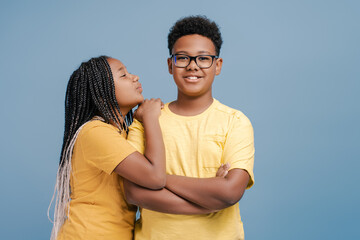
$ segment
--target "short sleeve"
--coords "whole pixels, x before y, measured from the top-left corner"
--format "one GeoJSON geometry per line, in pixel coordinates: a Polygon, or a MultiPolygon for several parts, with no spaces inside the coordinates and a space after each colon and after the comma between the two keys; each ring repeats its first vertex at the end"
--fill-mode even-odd
{"type": "Polygon", "coordinates": [[[91,164],[110,175],[118,164],[128,156],[137,150],[131,145],[127,141],[115,128],[105,123],[96,124],[89,123],[90,126],[86,127],[86,125],[83,130],[80,134],[78,138],[85,159],[91,164]]]}
{"type": "Polygon", "coordinates": [[[144,154],[145,150],[145,140],[144,129],[142,123],[135,119],[129,128],[128,136],[127,139],[130,144],[138,151],[143,154],[144,154]]]}
{"type": "Polygon", "coordinates": [[[254,139],[253,128],[250,121],[246,116],[241,113],[237,113],[234,117],[228,132],[225,143],[223,157],[225,162],[229,162],[231,165],[229,170],[237,168],[242,169],[247,171],[250,177],[247,189],[251,187],[254,183],[254,176],[253,172],[254,160],[254,155],[255,151],[254,146],[254,139]]]}

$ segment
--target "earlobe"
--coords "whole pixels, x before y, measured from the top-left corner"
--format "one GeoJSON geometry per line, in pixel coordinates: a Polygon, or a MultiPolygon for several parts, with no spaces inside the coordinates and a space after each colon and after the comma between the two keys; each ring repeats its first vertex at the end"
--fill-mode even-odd
{"type": "Polygon", "coordinates": [[[216,58],[216,67],[215,74],[218,75],[221,73],[222,63],[223,65],[223,60],[222,58],[218,58],[217,60],[216,58]]]}
{"type": "Polygon", "coordinates": [[[167,59],[168,69],[168,70],[170,74],[174,74],[172,72],[172,60],[173,59],[169,58],[167,59]]]}

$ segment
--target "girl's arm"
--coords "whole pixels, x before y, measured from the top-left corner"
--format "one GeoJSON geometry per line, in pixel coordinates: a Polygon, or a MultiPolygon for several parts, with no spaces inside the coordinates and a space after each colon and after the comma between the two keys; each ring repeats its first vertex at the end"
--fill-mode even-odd
{"type": "Polygon", "coordinates": [[[162,105],[163,105],[160,99],[152,99],[148,100],[145,100],[137,110],[135,116],[138,120],[143,122],[145,134],[145,141],[146,147],[144,155],[140,154],[139,152],[135,152],[126,157],[115,169],[114,171],[124,178],[141,186],[151,189],[160,189],[164,187],[166,182],[165,165],[165,152],[163,140],[159,122],[159,118],[162,105]]]}

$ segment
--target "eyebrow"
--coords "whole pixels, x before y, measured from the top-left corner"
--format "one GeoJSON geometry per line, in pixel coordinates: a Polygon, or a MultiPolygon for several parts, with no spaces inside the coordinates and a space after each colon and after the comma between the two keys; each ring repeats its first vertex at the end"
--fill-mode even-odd
{"type": "Polygon", "coordinates": [[[119,71],[124,70],[124,69],[125,68],[121,67],[117,70],[119,71]]]}
{"type": "MultiPolygon", "coordinates": [[[[201,51],[197,52],[197,54],[211,54],[211,52],[207,51],[201,51]]],[[[174,54],[190,54],[186,51],[179,51],[174,54]]]]}

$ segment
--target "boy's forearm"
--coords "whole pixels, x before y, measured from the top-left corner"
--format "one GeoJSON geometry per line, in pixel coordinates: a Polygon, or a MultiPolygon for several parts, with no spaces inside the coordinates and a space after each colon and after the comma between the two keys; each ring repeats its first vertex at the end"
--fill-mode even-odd
{"type": "Polygon", "coordinates": [[[126,199],[129,203],[144,208],[151,210],[165,213],[176,214],[192,215],[197,214],[207,214],[215,211],[201,207],[186,200],[180,197],[166,189],[156,190],[156,191],[144,188],[137,185],[129,181],[124,180],[124,184],[126,199]]]}
{"type": "Polygon", "coordinates": [[[207,209],[216,210],[222,209],[230,206],[238,202],[241,198],[245,190],[249,180],[249,175],[245,170],[237,169],[232,169],[225,178],[216,177],[212,178],[194,178],[172,175],[168,175],[165,187],[174,193],[189,201],[194,203],[207,209]]]}

